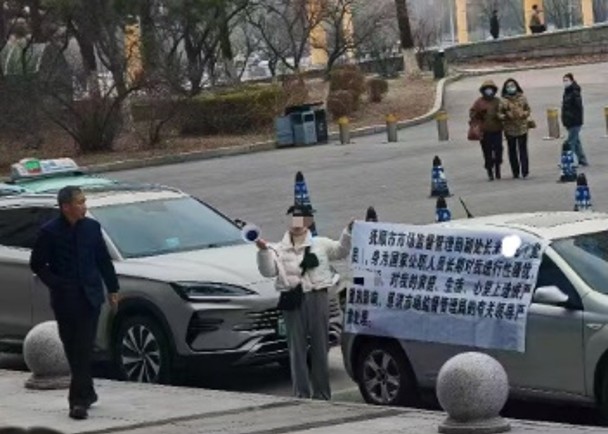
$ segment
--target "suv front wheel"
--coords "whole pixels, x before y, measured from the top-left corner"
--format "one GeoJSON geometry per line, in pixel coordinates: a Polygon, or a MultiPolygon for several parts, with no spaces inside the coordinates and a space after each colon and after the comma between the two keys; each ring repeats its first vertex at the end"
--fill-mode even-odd
{"type": "Polygon", "coordinates": [[[114,340],[114,357],[121,379],[129,381],[149,383],[166,383],[170,381],[171,350],[165,334],[160,326],[153,320],[145,316],[135,316],[124,319],[120,324],[114,340]]]}
{"type": "Polygon", "coordinates": [[[417,402],[417,389],[414,376],[405,355],[396,343],[383,342],[366,343],[359,353],[356,366],[357,381],[361,394],[367,403],[376,405],[395,406],[411,405],[417,402]]]}

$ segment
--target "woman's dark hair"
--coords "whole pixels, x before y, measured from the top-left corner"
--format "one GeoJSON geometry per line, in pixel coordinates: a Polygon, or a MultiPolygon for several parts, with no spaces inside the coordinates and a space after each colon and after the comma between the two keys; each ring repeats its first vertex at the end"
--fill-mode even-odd
{"type": "Polygon", "coordinates": [[[575,81],[574,77],[572,73],[566,73],[563,78],[568,78],[570,81],[575,82],[575,81]]]}
{"type": "Polygon", "coordinates": [[[538,8],[538,4],[537,6],[536,4],[532,6],[533,11],[534,10],[537,10],[538,8]]]}
{"type": "Polygon", "coordinates": [[[514,83],[517,89],[517,93],[523,94],[524,92],[520,85],[519,85],[518,81],[512,78],[509,78],[504,82],[501,93],[503,97],[507,96],[508,95],[506,91],[507,85],[510,83],[514,83]]]}

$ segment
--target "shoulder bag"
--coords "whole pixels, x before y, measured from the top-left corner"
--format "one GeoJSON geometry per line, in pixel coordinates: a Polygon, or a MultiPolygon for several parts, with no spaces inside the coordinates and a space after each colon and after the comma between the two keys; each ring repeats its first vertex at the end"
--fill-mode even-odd
{"type": "Polygon", "coordinates": [[[472,117],[469,122],[469,127],[467,135],[467,139],[470,141],[481,141],[483,138],[483,131],[482,127],[483,123],[483,113],[485,110],[478,99],[474,104],[471,110],[476,114],[472,117]]]}
{"type": "Polygon", "coordinates": [[[471,120],[469,123],[469,127],[468,131],[467,138],[470,141],[481,141],[483,138],[483,134],[481,122],[477,120],[471,120]]]}

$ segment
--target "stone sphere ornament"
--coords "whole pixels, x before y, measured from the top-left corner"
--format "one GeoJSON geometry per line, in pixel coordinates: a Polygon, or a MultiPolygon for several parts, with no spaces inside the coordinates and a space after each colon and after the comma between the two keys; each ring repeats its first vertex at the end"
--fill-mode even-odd
{"type": "Polygon", "coordinates": [[[25,387],[31,389],[45,390],[58,389],[64,389],[69,387],[70,379],[70,369],[68,363],[58,331],[57,323],[54,321],[48,321],[37,325],[28,333],[24,341],[23,348],[23,353],[26,365],[32,374],[26,381],[25,387]]]}
{"type": "Polygon", "coordinates": [[[507,374],[501,364],[493,358],[485,354],[476,352],[468,352],[457,355],[446,362],[441,369],[438,376],[436,389],[437,397],[441,406],[448,415],[446,419],[439,427],[438,432],[454,434],[487,434],[507,432],[511,430],[510,424],[499,415],[508,398],[509,387],[507,374]]]}

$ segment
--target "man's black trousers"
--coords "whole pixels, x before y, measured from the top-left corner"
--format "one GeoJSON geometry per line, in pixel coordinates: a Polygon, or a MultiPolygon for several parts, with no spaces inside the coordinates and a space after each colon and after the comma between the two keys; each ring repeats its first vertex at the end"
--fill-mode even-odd
{"type": "Polygon", "coordinates": [[[85,296],[82,290],[76,288],[59,292],[52,293],[52,305],[58,325],[59,333],[71,371],[71,381],[69,393],[69,400],[70,408],[74,406],[88,406],[95,396],[92,375],[92,359],[100,309],[92,306],[85,296]]]}

